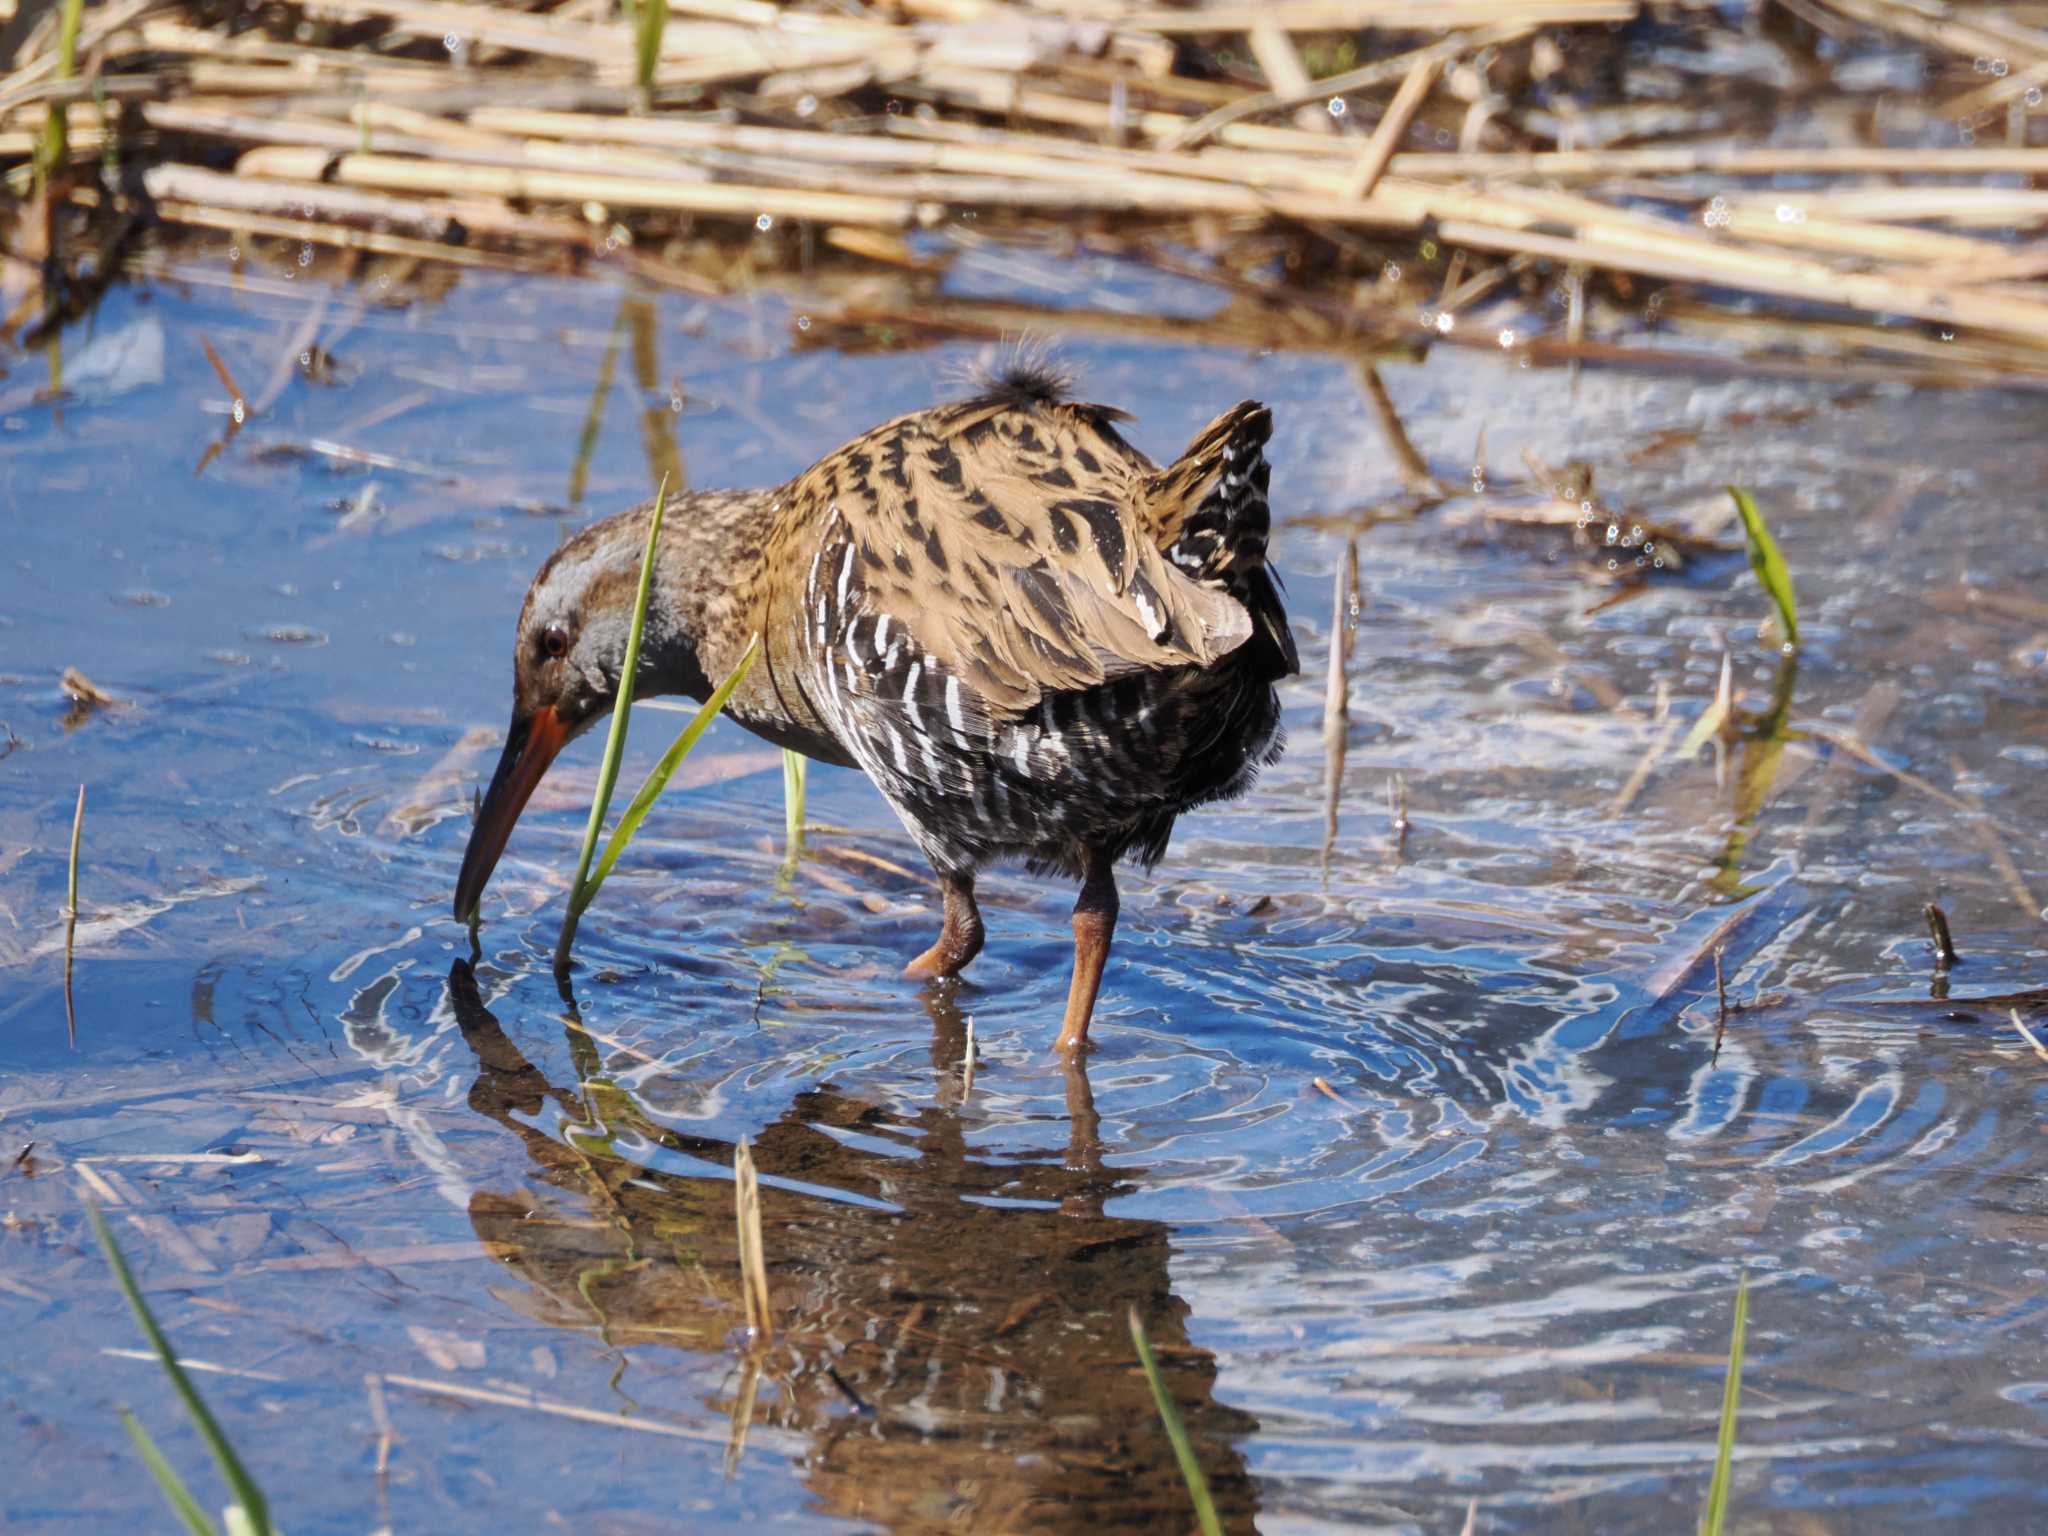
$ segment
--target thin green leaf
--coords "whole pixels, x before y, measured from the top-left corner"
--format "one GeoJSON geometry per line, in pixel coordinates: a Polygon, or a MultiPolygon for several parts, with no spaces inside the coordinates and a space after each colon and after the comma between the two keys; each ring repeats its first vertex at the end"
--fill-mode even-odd
{"type": "Polygon", "coordinates": [[[793,858],[804,832],[807,791],[807,760],[802,754],[784,748],[783,759],[785,798],[786,841],[788,852],[793,858]]]}
{"type": "Polygon", "coordinates": [[[621,818],[582,895],[585,906],[603,882],[674,773],[750,669],[759,651],[759,636],[752,639],[733,671],[722,681],[660,759],[621,818]]]}
{"type": "Polygon", "coordinates": [[[657,543],[665,511],[667,479],[664,475],[653,504],[626,649],[598,781],[554,957],[556,971],[565,970],[577,923],[596,885],[585,886],[622,761],[649,598],[657,543]]]}
{"type": "Polygon", "coordinates": [[[668,0],[638,0],[638,9],[635,17],[636,79],[642,94],[651,91],[655,69],[660,57],[662,38],[668,15],[668,0]]]}
{"type": "Polygon", "coordinates": [[[265,1497],[252,1479],[176,1357],[168,1341],[143,1298],[124,1257],[97,1206],[89,1202],[86,1207],[90,1223],[133,1314],[213,1456],[232,1494],[248,1513],[258,1536],[273,1536],[265,1497]]]}
{"type": "Polygon", "coordinates": [[[219,1536],[202,1508],[176,1471],[162,1454],[146,1430],[130,1411],[123,1408],[120,1412],[124,1427],[173,1511],[194,1536],[219,1536]]]}
{"type": "MultiPolygon", "coordinates": [[[[46,176],[54,176],[59,168],[68,158],[68,106],[63,100],[54,100],[47,106],[42,156],[43,171],[46,176]]],[[[75,75],[76,47],[82,20],[83,0],[66,0],[60,17],[55,73],[56,80],[68,80],[75,75]]]]}
{"type": "Polygon", "coordinates": [[[1676,750],[1675,756],[1682,760],[1690,759],[1709,740],[1722,730],[1730,717],[1730,707],[1726,702],[1717,699],[1698,718],[1676,750]]]}
{"type": "Polygon", "coordinates": [[[1721,1536],[1727,1513],[1743,1361],[1747,1314],[1747,1278],[1745,1272],[1739,1277],[1727,1370],[1725,1375],[1716,1460],[1705,1509],[1700,1524],[1701,1536],[1721,1536]]]}
{"type": "Polygon", "coordinates": [[[1744,527],[1750,563],[1774,605],[1786,642],[1796,646],[1798,642],[1796,600],[1789,568],[1753,499],[1746,491],[1730,485],[1727,489],[1734,502],[1744,527]]]}
{"type": "Polygon", "coordinates": [[[1178,1412],[1167,1391],[1135,1306],[1129,1309],[1130,1333],[1151,1390],[1161,1421],[1171,1443],[1203,1536],[1222,1536],[1222,1527],[1214,1507],[1206,1480],[1178,1412]]]}

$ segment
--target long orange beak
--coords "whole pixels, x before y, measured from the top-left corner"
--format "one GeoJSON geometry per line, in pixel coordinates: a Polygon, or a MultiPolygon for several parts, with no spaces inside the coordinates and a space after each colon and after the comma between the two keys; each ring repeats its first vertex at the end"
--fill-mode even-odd
{"type": "Polygon", "coordinates": [[[526,718],[514,717],[501,758],[476,819],[456,886],[454,914],[458,921],[474,922],[484,889],[520,815],[544,773],[569,738],[569,730],[552,707],[542,707],[526,718]]]}

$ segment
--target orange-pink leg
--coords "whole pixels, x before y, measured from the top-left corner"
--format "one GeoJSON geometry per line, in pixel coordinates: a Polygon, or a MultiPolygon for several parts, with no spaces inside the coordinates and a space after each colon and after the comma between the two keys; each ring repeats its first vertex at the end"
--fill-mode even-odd
{"type": "Polygon", "coordinates": [[[956,975],[980,952],[984,941],[984,928],[974,896],[974,880],[971,873],[942,874],[940,878],[944,901],[944,916],[942,930],[934,945],[907,966],[904,975],[914,979],[934,979],[956,975]]]}
{"type": "Polygon", "coordinates": [[[1084,1046],[1118,917],[1119,899],[1110,861],[1092,855],[1071,919],[1075,940],[1075,961],[1063,1027],[1055,1047],[1062,1052],[1078,1053],[1084,1046]]]}

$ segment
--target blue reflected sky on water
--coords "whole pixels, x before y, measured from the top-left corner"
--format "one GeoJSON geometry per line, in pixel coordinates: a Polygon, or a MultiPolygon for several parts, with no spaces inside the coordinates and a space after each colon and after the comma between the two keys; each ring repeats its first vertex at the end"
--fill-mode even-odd
{"type": "MultiPolygon", "coordinates": [[[[1385,522],[1401,483],[1348,360],[1080,340],[1064,347],[1088,394],[1136,410],[1135,439],[1162,457],[1242,395],[1274,405],[1277,540],[1306,664],[1287,694],[1292,750],[1250,799],[1188,818],[1156,874],[1130,878],[1086,1095],[1047,1059],[1070,952],[1066,889],[1010,871],[986,882],[991,945],[957,996],[928,998],[895,979],[936,918],[913,848],[858,775],[813,774],[814,857],[783,881],[778,757],[721,724],[585,924],[572,1009],[545,970],[598,750],[592,739],[542,789],[490,894],[478,967],[445,914],[474,784],[504,723],[509,625],[528,575],[564,530],[649,491],[648,430],[672,431],[693,484],[772,482],[872,421],[943,395],[976,347],[849,356],[791,348],[800,300],[644,301],[658,365],[643,383],[618,289],[486,276],[400,309],[204,265],[115,292],[68,342],[75,399],[37,404],[28,361],[0,384],[0,476],[11,534],[0,612],[0,716],[22,742],[0,765],[0,1116],[12,1211],[0,1299],[24,1342],[0,1373],[36,1462],[0,1507],[22,1529],[156,1516],[112,1410],[132,1402],[187,1463],[198,1453],[132,1338],[85,1239],[76,1194],[105,1199],[182,1348],[235,1373],[205,1380],[295,1530],[530,1522],[536,1507],[607,1530],[781,1519],[814,1529],[1136,1528],[1179,1516],[1173,1472],[1117,1344],[1128,1304],[1148,1313],[1236,1526],[1456,1530],[1471,1496],[1500,1530],[1643,1527],[1691,1518],[1704,1486],[1736,1272],[1755,1286],[1739,1505],[1817,1529],[1902,1529],[1953,1513],[2012,1530],[2036,1523],[2048,1232],[2039,1192],[2043,1068],[1999,1011],[1930,1009],[1920,903],[1939,896],[1964,944],[1957,997],[2042,985],[2048,765],[2036,408],[2022,398],[1524,369],[1486,351],[1444,348],[1378,373],[1432,471],[1465,485],[1483,432],[1489,494],[1385,522]],[[1711,698],[1726,649],[1746,709],[1763,709],[1780,665],[1755,635],[1763,600],[1735,556],[1599,612],[1601,561],[1514,519],[1544,499],[1516,483],[1523,451],[1594,464],[1599,496],[1635,516],[1727,526],[1719,486],[1754,487],[1799,574],[1804,635],[1782,754],[1664,762],[1618,807],[1633,770],[1711,698]],[[727,1477],[737,1364],[726,1171],[742,1134],[761,1146],[779,1298],[795,1322],[727,1477]],[[226,403],[197,338],[266,381],[313,303],[338,381],[296,378],[200,472],[226,403]],[[1333,575],[1355,539],[1360,596],[1339,767],[1323,730],[1333,575]],[[61,983],[64,846],[78,782],[89,790],[72,1046],[61,983]],[[71,725],[54,678],[70,664],[126,702],[71,725]],[[1713,948],[1743,1011],[1714,1059],[1713,948]],[[614,346],[580,505],[573,464],[614,346]],[[1737,796],[1769,772],[1761,809],[1733,837],[1737,796]],[[981,1052],[972,1094],[959,1091],[967,1020],[981,1052]]],[[[968,260],[957,291],[1017,293],[1041,258],[1015,251],[968,260]]],[[[1155,279],[1106,263],[1086,274],[1100,303],[1145,303],[1155,279]]],[[[648,713],[626,772],[634,779],[678,718],[648,713]]]]}

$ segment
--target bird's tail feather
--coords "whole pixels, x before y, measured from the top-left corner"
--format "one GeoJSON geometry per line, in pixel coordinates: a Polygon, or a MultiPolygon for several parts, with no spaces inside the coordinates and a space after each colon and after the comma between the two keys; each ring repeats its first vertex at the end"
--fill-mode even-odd
{"type": "Polygon", "coordinates": [[[1226,411],[1201,432],[1178,460],[1149,476],[1143,501],[1158,545],[1170,561],[1195,582],[1229,591],[1253,617],[1255,644],[1268,653],[1276,677],[1299,671],[1298,656],[1267,556],[1271,520],[1267,494],[1271,472],[1263,451],[1272,431],[1272,413],[1260,403],[1246,400],[1226,411]]]}

